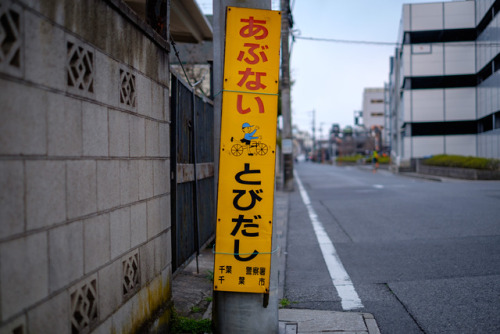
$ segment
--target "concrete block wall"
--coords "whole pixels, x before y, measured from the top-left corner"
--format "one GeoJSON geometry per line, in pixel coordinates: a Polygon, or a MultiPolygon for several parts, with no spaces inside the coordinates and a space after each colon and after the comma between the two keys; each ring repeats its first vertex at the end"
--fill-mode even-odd
{"type": "Polygon", "coordinates": [[[0,333],[129,333],[138,329],[162,308],[169,308],[170,298],[171,262],[169,140],[170,135],[168,43],[161,38],[119,0],[57,0],[45,1],[23,0],[1,0],[0,7],[2,45],[0,61],[0,333]]]}

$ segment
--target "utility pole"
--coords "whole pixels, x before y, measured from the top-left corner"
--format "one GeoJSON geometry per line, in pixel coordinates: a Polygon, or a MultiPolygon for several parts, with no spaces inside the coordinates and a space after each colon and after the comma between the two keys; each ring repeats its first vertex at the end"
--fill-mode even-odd
{"type": "Polygon", "coordinates": [[[401,128],[402,123],[401,118],[402,113],[401,112],[401,94],[400,79],[399,81],[400,75],[401,53],[401,49],[397,48],[396,51],[396,67],[397,71],[395,76],[396,80],[395,85],[395,90],[396,94],[395,95],[396,99],[395,108],[396,112],[395,117],[396,119],[395,128],[397,132],[396,162],[397,170],[399,172],[401,158],[403,153],[402,137],[401,128]]]}
{"type": "MultiPolygon", "coordinates": [[[[268,296],[262,294],[221,291],[214,291],[214,299],[212,319],[215,327],[214,333],[220,334],[231,333],[251,334],[256,333],[268,333],[273,334],[278,333],[278,265],[277,253],[272,253],[271,258],[271,268],[269,290],[268,296]]],[[[214,102],[214,123],[215,129],[214,133],[215,161],[219,162],[219,148],[221,137],[221,121],[223,77],[225,53],[225,40],[226,10],[228,6],[271,10],[271,0],[213,0],[214,59],[214,76],[213,80],[215,93],[214,102]]],[[[215,183],[219,181],[219,165],[215,163],[215,183]]],[[[276,236],[273,230],[273,237],[272,244],[276,246],[276,236]]],[[[214,195],[217,199],[217,186],[214,195]]]]}
{"type": "Polygon", "coordinates": [[[289,33],[292,22],[289,0],[281,0],[282,22],[282,42],[282,54],[281,52],[282,62],[281,66],[282,70],[281,81],[281,107],[283,123],[282,142],[283,171],[284,179],[284,190],[289,191],[293,191],[293,141],[291,123],[291,109],[290,86],[290,79],[289,60],[290,56],[289,47],[289,33]]]}
{"type": "Polygon", "coordinates": [[[316,153],[315,154],[316,149],[316,145],[315,128],[315,110],[313,110],[312,113],[312,133],[313,145],[313,149],[312,156],[314,157],[316,153]]]}

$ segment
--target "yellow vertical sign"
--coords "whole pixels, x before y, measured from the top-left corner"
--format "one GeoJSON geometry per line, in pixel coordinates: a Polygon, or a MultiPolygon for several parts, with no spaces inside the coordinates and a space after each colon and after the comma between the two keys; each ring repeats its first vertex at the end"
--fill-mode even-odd
{"type": "Polygon", "coordinates": [[[214,277],[214,290],[257,293],[269,293],[270,266],[272,249],[272,227],[275,173],[275,160],[281,22],[281,13],[277,11],[232,7],[228,7],[226,14],[226,37],[222,107],[216,239],[214,277]]]}

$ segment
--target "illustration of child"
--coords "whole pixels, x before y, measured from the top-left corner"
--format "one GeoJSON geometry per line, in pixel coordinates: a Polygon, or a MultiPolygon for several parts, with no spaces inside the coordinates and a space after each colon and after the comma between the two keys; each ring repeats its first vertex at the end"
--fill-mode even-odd
{"type": "Polygon", "coordinates": [[[242,130],[245,134],[243,139],[241,139],[241,142],[247,144],[245,145],[250,145],[252,140],[259,139],[259,137],[254,135],[259,128],[258,126],[254,125],[250,125],[250,124],[245,122],[245,123],[242,124],[242,130]]]}

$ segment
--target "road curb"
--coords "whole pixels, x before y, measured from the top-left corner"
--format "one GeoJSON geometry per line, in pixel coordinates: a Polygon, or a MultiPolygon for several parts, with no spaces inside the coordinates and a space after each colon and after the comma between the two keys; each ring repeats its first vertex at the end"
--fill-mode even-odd
{"type": "Polygon", "coordinates": [[[439,182],[443,182],[443,178],[436,176],[429,175],[416,173],[404,172],[403,173],[399,173],[395,175],[400,175],[406,177],[414,178],[423,179],[431,181],[439,182]]]}
{"type": "Polygon", "coordinates": [[[376,321],[373,315],[369,313],[363,313],[363,318],[367,328],[369,334],[380,334],[380,330],[379,329],[376,321]]]}

